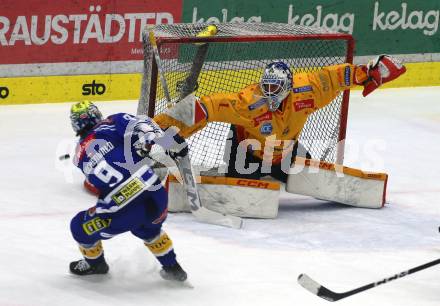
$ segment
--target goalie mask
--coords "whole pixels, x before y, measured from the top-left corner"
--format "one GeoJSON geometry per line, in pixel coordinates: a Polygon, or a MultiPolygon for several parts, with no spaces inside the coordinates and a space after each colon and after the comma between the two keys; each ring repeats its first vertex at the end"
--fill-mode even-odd
{"type": "Polygon", "coordinates": [[[288,95],[292,89],[292,74],[288,66],[284,62],[278,61],[277,62],[273,62],[266,66],[264,71],[260,82],[260,86],[264,96],[266,98],[269,110],[273,112],[277,110],[281,103],[288,95]]]}
{"type": "Polygon", "coordinates": [[[91,102],[86,100],[74,104],[71,108],[70,113],[70,118],[73,130],[75,131],[77,136],[81,136],[85,134],[103,119],[102,115],[98,108],[91,102]]]}

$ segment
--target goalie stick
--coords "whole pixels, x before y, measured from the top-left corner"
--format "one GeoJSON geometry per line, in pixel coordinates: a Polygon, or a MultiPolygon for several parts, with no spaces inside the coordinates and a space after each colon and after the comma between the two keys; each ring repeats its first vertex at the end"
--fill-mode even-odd
{"type": "Polygon", "coordinates": [[[191,164],[188,153],[185,157],[181,157],[176,160],[177,165],[180,173],[182,177],[183,185],[186,192],[192,214],[199,220],[207,223],[240,229],[244,223],[242,219],[238,217],[219,213],[208,209],[202,206],[200,200],[198,192],[195,178],[193,173],[191,164]]]}
{"type": "Polygon", "coordinates": [[[396,274],[392,276],[383,279],[360,287],[352,290],[340,293],[335,292],[321,285],[317,282],[305,274],[299,275],[298,279],[298,283],[304,288],[310,292],[326,300],[333,302],[353,295],[373,288],[387,283],[394,280],[401,278],[416,272],[429,268],[438,264],[440,264],[440,258],[433,261],[424,264],[396,274]]]}
{"type": "Polygon", "coordinates": [[[234,228],[241,228],[243,225],[243,220],[238,217],[224,214],[210,210],[202,206],[199,196],[196,182],[188,153],[185,157],[176,157],[174,158],[162,151],[156,150],[155,152],[150,154],[149,157],[160,167],[166,167],[172,174],[176,178],[180,175],[184,190],[186,193],[190,209],[193,215],[200,221],[212,224],[234,228]]]}
{"type": "MultiPolygon", "coordinates": [[[[220,225],[235,228],[241,228],[243,224],[242,219],[236,216],[226,215],[210,210],[202,206],[200,200],[195,179],[193,173],[190,160],[188,155],[187,155],[176,162],[182,177],[183,185],[189,201],[192,214],[200,221],[212,224],[220,225]]],[[[169,90],[161,64],[156,40],[153,31],[149,31],[149,39],[152,46],[159,76],[167,102],[167,107],[172,107],[172,102],[169,90]]],[[[204,54],[202,60],[198,59],[194,59],[190,74],[186,79],[180,97],[185,92],[191,89],[191,84],[195,84],[201,69],[207,49],[207,44],[205,44],[200,46],[206,46],[203,50],[204,54]],[[196,67],[195,65],[200,65],[196,67]]],[[[210,32],[209,25],[205,30],[199,33],[199,35],[209,36],[210,32]]],[[[215,26],[215,33],[217,29],[215,26]]]]}

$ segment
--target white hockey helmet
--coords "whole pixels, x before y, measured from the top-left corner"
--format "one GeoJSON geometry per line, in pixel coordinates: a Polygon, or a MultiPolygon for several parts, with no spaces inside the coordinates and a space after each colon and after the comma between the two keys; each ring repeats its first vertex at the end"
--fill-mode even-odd
{"type": "Polygon", "coordinates": [[[287,64],[281,61],[278,61],[268,64],[265,68],[260,82],[260,86],[264,96],[266,99],[268,104],[269,110],[273,112],[277,110],[281,103],[288,95],[292,89],[292,74],[287,64]]]}

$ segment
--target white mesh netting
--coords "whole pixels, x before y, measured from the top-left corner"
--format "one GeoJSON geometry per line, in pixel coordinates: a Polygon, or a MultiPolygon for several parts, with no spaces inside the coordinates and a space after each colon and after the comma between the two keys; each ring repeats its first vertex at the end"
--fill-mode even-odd
{"type": "MultiPolygon", "coordinates": [[[[351,61],[351,36],[330,32],[316,28],[274,23],[242,23],[238,24],[226,23],[217,25],[218,31],[215,37],[216,41],[204,39],[210,43],[205,45],[206,51],[200,73],[195,84],[195,96],[202,96],[217,92],[236,92],[248,85],[259,82],[264,66],[275,60],[282,60],[288,63],[293,73],[317,70],[325,66],[351,61]]],[[[138,114],[147,114],[151,116],[162,112],[167,106],[163,88],[157,77],[157,70],[151,45],[148,38],[148,32],[152,30],[158,42],[161,67],[167,83],[172,102],[181,99],[182,90],[193,66],[193,62],[201,45],[191,41],[201,31],[206,28],[207,24],[173,24],[150,27],[144,33],[144,70],[138,114]]],[[[343,103],[348,103],[348,95],[344,100],[342,92],[331,104],[311,115],[303,129],[299,140],[314,158],[331,162],[342,161],[343,152],[338,151],[338,142],[345,134],[345,112],[348,107],[343,107],[343,103]]],[[[214,122],[189,138],[191,160],[196,165],[207,167],[215,167],[222,164],[225,143],[230,124],[214,122]]]]}

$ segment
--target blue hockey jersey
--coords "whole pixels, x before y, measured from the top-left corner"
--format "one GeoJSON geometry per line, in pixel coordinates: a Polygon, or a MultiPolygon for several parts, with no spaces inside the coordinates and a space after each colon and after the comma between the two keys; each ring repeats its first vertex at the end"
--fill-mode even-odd
{"type": "Polygon", "coordinates": [[[155,138],[163,132],[150,118],[140,119],[125,113],[119,113],[110,116],[100,122],[83,138],[79,140],[73,162],[84,174],[89,182],[99,190],[99,197],[96,209],[97,213],[106,213],[118,211],[129,203],[145,190],[154,191],[162,188],[160,180],[149,166],[148,162],[136,153],[135,145],[140,136],[144,137],[143,143],[153,144],[155,138]],[[139,126],[143,127],[142,133],[137,132],[139,126]]]}

